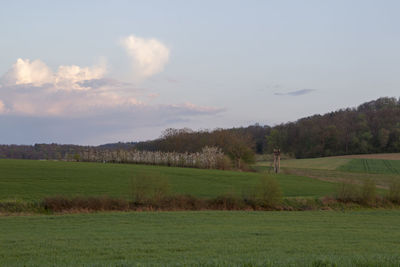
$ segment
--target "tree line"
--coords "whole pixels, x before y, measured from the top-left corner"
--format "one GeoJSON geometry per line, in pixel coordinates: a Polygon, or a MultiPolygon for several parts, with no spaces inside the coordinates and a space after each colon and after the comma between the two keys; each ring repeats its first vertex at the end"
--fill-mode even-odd
{"type": "Polygon", "coordinates": [[[346,108],[320,115],[315,115],[292,122],[284,123],[272,127],[267,125],[263,126],[257,124],[246,127],[196,131],[187,128],[181,129],[166,129],[159,138],[150,141],[107,144],[98,146],[87,146],[48,144],[36,144],[32,146],[12,145],[0,145],[0,158],[50,159],[67,160],[73,159],[75,155],[81,155],[87,150],[100,152],[104,151],[152,151],[184,153],[200,153],[204,147],[217,147],[232,160],[234,168],[244,168],[246,164],[251,163],[254,159],[255,154],[261,154],[272,153],[274,148],[280,148],[282,152],[297,158],[315,157],[354,154],[396,152],[400,152],[400,99],[385,97],[376,100],[364,103],[354,108],[346,108]]]}

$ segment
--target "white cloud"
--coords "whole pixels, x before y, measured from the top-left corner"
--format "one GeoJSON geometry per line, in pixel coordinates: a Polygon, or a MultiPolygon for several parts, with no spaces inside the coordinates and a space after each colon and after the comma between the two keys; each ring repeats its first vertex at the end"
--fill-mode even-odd
{"type": "Polygon", "coordinates": [[[135,77],[139,79],[143,79],[153,75],[163,70],[164,66],[168,62],[169,58],[170,51],[164,44],[159,41],[155,39],[145,39],[131,35],[127,37],[122,39],[121,43],[130,57],[132,58],[132,62],[134,70],[135,77]]]}
{"type": "Polygon", "coordinates": [[[3,83],[8,85],[12,85],[31,84],[35,86],[40,86],[44,84],[53,82],[53,75],[52,71],[48,68],[46,64],[39,60],[35,60],[31,62],[29,59],[24,60],[20,58],[15,63],[10,70],[3,78],[3,83]]]}
{"type": "MultiPolygon", "coordinates": [[[[41,60],[32,60],[19,58],[6,74],[0,77],[0,125],[4,126],[0,132],[0,139],[7,143],[44,142],[54,141],[67,143],[102,142],[116,136],[123,136],[128,137],[140,130],[169,127],[178,123],[185,123],[199,116],[217,114],[223,109],[196,105],[191,103],[178,104],[150,105],[150,101],[160,95],[151,91],[137,88],[131,84],[105,77],[108,66],[104,63],[89,67],[85,67],[74,65],[61,65],[54,72],[41,60]]],[[[134,77],[140,80],[162,71],[169,58],[169,49],[156,39],[143,39],[132,35],[122,40],[122,44],[133,61],[134,77]]]]}
{"type": "Polygon", "coordinates": [[[104,62],[98,65],[91,67],[81,67],[76,65],[66,66],[59,66],[57,72],[55,73],[43,62],[39,60],[30,61],[29,59],[23,59],[19,58],[9,71],[4,76],[1,80],[1,83],[8,86],[19,85],[30,85],[38,87],[38,86],[49,85],[58,90],[83,90],[87,88],[81,86],[79,83],[83,81],[102,78],[106,72],[106,65],[104,62]]]}
{"type": "Polygon", "coordinates": [[[120,106],[141,105],[142,103],[136,97],[128,92],[126,94],[119,92],[121,89],[126,89],[127,84],[119,83],[112,80],[102,79],[106,72],[106,67],[105,63],[100,64],[92,67],[81,67],[76,65],[64,66],[66,65],[59,66],[57,72],[53,73],[47,65],[40,60],[18,59],[8,72],[0,79],[0,97],[2,100],[0,104],[0,113],[5,113],[5,102],[7,105],[7,113],[11,114],[35,116],[76,116],[86,112],[95,112],[95,110],[111,108],[120,106]]]}
{"type": "Polygon", "coordinates": [[[122,117],[121,110],[131,113],[133,109],[137,112],[160,114],[154,111],[168,111],[172,119],[175,112],[177,117],[217,113],[222,110],[211,107],[197,106],[190,103],[152,106],[145,102],[159,96],[155,92],[143,92],[130,84],[103,77],[106,71],[106,65],[102,64],[92,67],[82,67],[74,65],[68,66],[60,66],[55,74],[40,60],[31,61],[27,59],[18,59],[11,69],[0,80],[0,112],[12,115],[41,117],[46,116],[71,118],[96,116],[96,114],[113,113],[119,113],[122,117]]]}
{"type": "Polygon", "coordinates": [[[81,90],[86,89],[78,83],[85,81],[102,78],[106,72],[106,67],[105,62],[101,64],[90,68],[88,67],[80,67],[75,65],[67,66],[59,66],[58,71],[55,76],[55,84],[57,88],[81,90]]]}
{"type": "Polygon", "coordinates": [[[5,111],[5,107],[4,102],[0,100],[0,114],[4,113],[5,111]]]}

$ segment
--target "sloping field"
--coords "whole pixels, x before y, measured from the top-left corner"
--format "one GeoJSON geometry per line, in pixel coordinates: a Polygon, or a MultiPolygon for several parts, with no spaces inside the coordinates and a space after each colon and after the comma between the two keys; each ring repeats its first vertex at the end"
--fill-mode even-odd
{"type": "Polygon", "coordinates": [[[32,216],[4,217],[0,219],[0,261],[2,266],[235,266],[399,266],[400,258],[400,211],[381,211],[343,212],[161,212],[79,214],[58,216],[32,216]]]}
{"type": "MultiPolygon", "coordinates": [[[[160,166],[120,164],[85,163],[48,161],[11,160],[0,160],[0,200],[9,199],[35,200],[54,195],[77,196],[75,195],[96,196],[106,195],[113,197],[129,198],[131,194],[132,182],[133,177],[144,179],[151,177],[155,179],[164,180],[169,183],[171,193],[193,195],[199,197],[214,197],[228,193],[240,194],[250,187],[254,187],[259,183],[260,175],[256,173],[198,169],[166,167],[160,166]]],[[[284,195],[288,197],[302,196],[307,197],[318,197],[330,194],[335,190],[335,185],[329,182],[319,181],[305,177],[282,174],[278,175],[270,174],[275,176],[282,188],[284,195]]]]}
{"type": "MultiPolygon", "coordinates": [[[[282,160],[281,163],[283,173],[294,175],[304,176],[317,179],[324,181],[337,182],[349,182],[361,184],[368,179],[373,179],[379,188],[386,188],[395,180],[400,180],[400,160],[393,160],[400,157],[400,153],[393,153],[391,154],[381,154],[359,155],[355,155],[335,157],[329,157],[306,159],[296,159],[282,160]]],[[[258,163],[256,167],[260,170],[267,170],[271,167],[271,162],[258,163]]]]}
{"type": "MultiPolygon", "coordinates": [[[[387,171],[386,168],[391,168],[390,164],[391,165],[395,165],[393,169],[397,169],[397,163],[393,161],[400,160],[400,153],[387,153],[385,154],[375,154],[353,155],[340,156],[328,157],[305,159],[290,159],[281,161],[281,166],[284,168],[299,168],[312,169],[333,170],[354,171],[367,172],[368,168],[369,167],[361,168],[361,165],[366,164],[367,161],[358,161],[353,159],[369,159],[368,163],[370,163],[373,165],[372,170],[377,169],[371,173],[396,173],[396,171],[387,171]],[[389,167],[379,167],[383,162],[384,159],[388,162],[383,163],[389,167]],[[355,164],[354,168],[349,167],[355,164]],[[375,162],[374,160],[379,160],[375,162]],[[343,168],[343,166],[347,166],[343,168]]],[[[272,162],[265,162],[258,165],[265,166],[270,166],[272,162]]]]}
{"type": "Polygon", "coordinates": [[[314,169],[333,170],[337,169],[337,168],[350,162],[351,160],[352,159],[342,158],[330,157],[326,157],[324,158],[300,159],[281,160],[281,167],[285,168],[299,168],[314,169]]]}
{"type": "Polygon", "coordinates": [[[335,158],[346,158],[355,159],[359,158],[364,159],[376,159],[395,160],[400,160],[400,153],[383,153],[379,154],[371,154],[353,155],[339,156],[335,158]]]}
{"type": "Polygon", "coordinates": [[[338,167],[337,170],[353,172],[365,173],[388,174],[400,174],[400,160],[373,159],[363,158],[358,158],[356,159],[352,159],[347,163],[343,165],[338,167]]]}

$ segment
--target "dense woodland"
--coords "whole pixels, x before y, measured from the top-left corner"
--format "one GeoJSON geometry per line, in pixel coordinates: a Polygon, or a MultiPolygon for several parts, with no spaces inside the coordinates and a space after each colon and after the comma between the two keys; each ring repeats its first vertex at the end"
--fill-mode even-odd
{"type": "Polygon", "coordinates": [[[395,152],[400,152],[400,99],[385,97],[362,104],[356,108],[347,108],[321,115],[316,115],[300,119],[294,122],[285,123],[272,127],[268,126],[254,125],[240,128],[193,131],[189,129],[166,129],[160,138],[151,141],[108,144],[94,147],[71,145],[47,144],[36,144],[32,146],[24,145],[0,145],[0,158],[51,159],[75,160],[88,151],[95,153],[103,154],[108,151],[134,150],[143,151],[160,151],[164,152],[193,153],[200,152],[205,147],[218,147],[233,160],[235,166],[240,166],[242,162],[251,162],[254,158],[254,154],[261,154],[270,153],[273,148],[280,148],[285,153],[298,158],[352,154],[395,152]]]}

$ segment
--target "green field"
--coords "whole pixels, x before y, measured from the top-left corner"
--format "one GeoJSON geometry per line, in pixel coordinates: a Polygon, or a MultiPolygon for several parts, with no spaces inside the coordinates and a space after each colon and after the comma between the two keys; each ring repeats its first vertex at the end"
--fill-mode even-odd
{"type": "MultiPolygon", "coordinates": [[[[282,173],[308,177],[322,181],[339,182],[348,182],[360,184],[367,180],[374,180],[377,185],[381,188],[387,188],[395,180],[400,180],[400,162],[398,153],[391,154],[381,154],[355,155],[336,157],[330,157],[306,159],[290,159],[281,161],[282,173]]],[[[260,171],[269,171],[272,162],[260,162],[254,167],[260,171]]]]}
{"type": "MultiPolygon", "coordinates": [[[[360,155],[351,156],[333,157],[329,157],[306,159],[290,159],[281,161],[281,167],[284,168],[318,169],[321,170],[335,170],[349,172],[380,174],[400,174],[400,160],[391,160],[389,154],[383,154],[383,156],[376,154],[376,158],[373,158],[373,154],[369,155],[360,155]]],[[[271,163],[261,163],[260,166],[267,166],[271,163]]],[[[398,158],[397,154],[393,154],[391,158],[398,158]]]]}
{"type": "Polygon", "coordinates": [[[328,211],[322,212],[226,212],[222,211],[194,212],[158,212],[82,214],[55,216],[24,216],[0,218],[0,261],[2,266],[121,266],[144,265],[158,266],[162,265],[185,266],[199,265],[204,266],[232,266],[236,265],[249,266],[331,266],[332,262],[340,266],[400,266],[400,211],[381,211],[339,212],[328,211]]]}
{"type": "MultiPolygon", "coordinates": [[[[93,196],[107,195],[113,197],[130,198],[132,177],[145,177],[153,176],[168,180],[172,193],[193,195],[199,197],[213,197],[228,193],[241,194],[243,190],[256,186],[259,182],[260,174],[256,173],[185,168],[143,165],[123,164],[113,164],[47,161],[13,160],[0,160],[0,200],[10,199],[35,200],[45,197],[57,195],[74,196],[78,195],[93,196]]],[[[275,176],[282,188],[285,197],[320,197],[333,193],[336,187],[334,183],[320,181],[306,177],[282,174],[278,175],[270,174],[275,176]]]]}
{"type": "MultiPolygon", "coordinates": [[[[15,216],[0,216],[0,266],[194,266],[400,266],[400,210],[330,211],[274,212],[217,211],[177,212],[134,212],[15,216]]],[[[190,194],[197,197],[210,198],[227,193],[240,195],[242,191],[257,185],[262,174],[275,177],[282,189],[285,197],[320,197],[334,194],[338,181],[344,178],[363,179],[372,177],[381,183],[385,183],[394,177],[399,178],[398,174],[383,172],[379,174],[363,173],[359,163],[362,159],[321,158],[288,161],[281,174],[267,173],[267,163],[257,165],[259,173],[194,169],[144,165],[87,163],[54,161],[0,160],[0,201],[16,199],[28,202],[55,195],[74,196],[107,196],[130,199],[132,178],[143,178],[154,177],[168,180],[172,194],[190,194]]]]}
{"type": "Polygon", "coordinates": [[[394,160],[374,159],[351,159],[349,162],[337,168],[338,170],[352,172],[366,173],[385,174],[400,174],[400,160],[394,160]]]}
{"type": "Polygon", "coordinates": [[[352,160],[350,159],[343,158],[329,157],[325,157],[327,158],[323,158],[301,159],[293,159],[285,160],[281,161],[281,164],[282,168],[299,168],[314,169],[335,170],[339,167],[344,165],[350,162],[352,160]]]}

